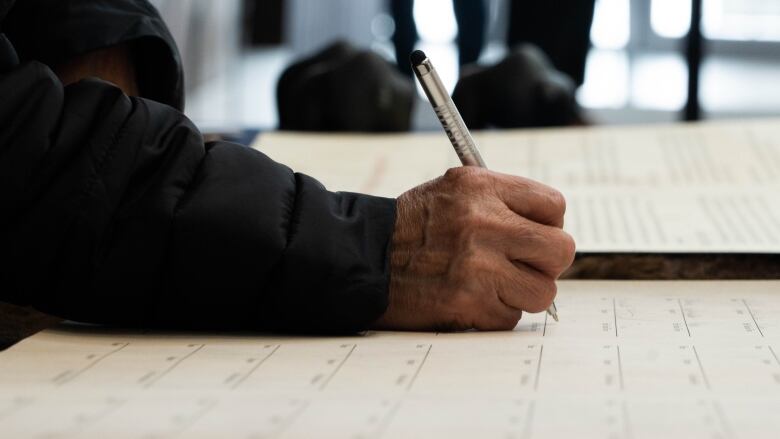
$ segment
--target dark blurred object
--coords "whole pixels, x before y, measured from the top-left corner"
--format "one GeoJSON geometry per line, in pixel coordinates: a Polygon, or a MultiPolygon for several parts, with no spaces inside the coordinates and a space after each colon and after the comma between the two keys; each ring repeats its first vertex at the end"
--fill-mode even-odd
{"type": "Polygon", "coordinates": [[[540,48],[550,59],[556,68],[570,76],[577,86],[583,84],[586,58],[590,45],[590,31],[593,18],[595,0],[556,0],[534,1],[512,0],[509,15],[509,26],[507,38],[507,44],[510,49],[521,43],[531,43],[540,48]]]}
{"type": "Polygon", "coordinates": [[[15,2],[3,22],[3,31],[12,44],[22,63],[35,60],[55,68],[79,56],[98,50],[120,45],[131,47],[135,55],[135,72],[140,91],[140,96],[172,106],[180,110],[184,108],[184,82],[180,56],[174,39],[157,10],[146,0],[131,1],[53,0],[25,0],[15,2]]]}
{"type": "Polygon", "coordinates": [[[688,91],[686,103],[683,115],[683,120],[690,121],[697,121],[701,119],[701,111],[699,98],[700,78],[700,69],[703,57],[703,38],[701,29],[702,9],[702,0],[691,0],[692,4],[691,9],[691,19],[688,33],[685,42],[685,54],[688,66],[688,91]]]}
{"type": "Polygon", "coordinates": [[[17,306],[5,303],[0,303],[0,350],[3,350],[22,339],[32,335],[42,330],[60,323],[62,319],[35,311],[33,308],[17,306]]]}
{"type": "Polygon", "coordinates": [[[244,0],[243,8],[245,41],[251,46],[272,45],[280,45],[283,41],[284,5],[284,0],[244,0]]]}
{"type": "Polygon", "coordinates": [[[402,75],[388,62],[372,51],[358,49],[344,42],[337,42],[314,55],[297,62],[286,69],[277,83],[277,101],[280,123],[279,128],[283,130],[316,131],[360,131],[369,132],[392,131],[409,131],[411,123],[411,114],[415,93],[412,81],[402,75]]]}
{"type": "Polygon", "coordinates": [[[453,93],[453,100],[458,107],[465,122],[471,129],[481,129],[489,127],[508,128],[546,126],[563,126],[583,123],[580,110],[576,102],[574,82],[565,74],[556,70],[545,55],[533,45],[525,44],[515,49],[500,63],[487,68],[474,65],[465,67],[453,93]]]}
{"type": "MultiPolygon", "coordinates": [[[[484,43],[486,14],[484,0],[453,0],[453,7],[458,28],[457,41],[460,66],[476,62],[478,59],[484,43]]],[[[419,38],[413,16],[413,8],[414,0],[390,0],[390,9],[394,20],[396,29],[393,38],[398,68],[407,75],[411,77],[412,73],[411,67],[408,62],[408,58],[419,38]]]]}
{"type": "Polygon", "coordinates": [[[592,253],[590,254],[577,254],[574,263],[560,278],[565,279],[639,280],[769,280],[780,279],[780,254],[685,254],[603,253],[592,253]]]}

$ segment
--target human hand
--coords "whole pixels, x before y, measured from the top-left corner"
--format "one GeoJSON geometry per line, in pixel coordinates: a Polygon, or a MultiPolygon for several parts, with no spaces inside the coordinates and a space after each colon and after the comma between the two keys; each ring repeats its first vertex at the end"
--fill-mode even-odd
{"type": "Polygon", "coordinates": [[[84,53],[73,57],[53,66],[53,69],[64,85],[68,85],[90,77],[96,77],[114,84],[129,96],[140,96],[136,68],[133,62],[135,49],[131,43],[125,43],[84,53]]]}
{"type": "Polygon", "coordinates": [[[515,327],[523,312],[542,312],[552,303],[557,291],[555,281],[573,261],[575,250],[574,240],[562,230],[565,202],[563,196],[552,188],[525,178],[496,173],[476,166],[449,169],[444,176],[414,188],[400,196],[397,201],[397,215],[391,251],[391,275],[388,311],[373,325],[378,329],[423,330],[508,330],[515,327]]]}

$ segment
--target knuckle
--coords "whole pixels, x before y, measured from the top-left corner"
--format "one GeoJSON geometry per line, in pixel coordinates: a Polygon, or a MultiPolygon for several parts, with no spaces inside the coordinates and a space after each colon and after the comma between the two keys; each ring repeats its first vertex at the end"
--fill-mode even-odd
{"type": "Polygon", "coordinates": [[[450,168],[445,172],[444,177],[446,180],[453,181],[459,181],[468,178],[471,170],[464,166],[460,167],[456,167],[450,168]]]}
{"type": "Polygon", "coordinates": [[[535,186],[541,184],[534,181],[524,177],[512,175],[509,175],[505,183],[511,189],[516,192],[524,193],[533,190],[535,186]]]}
{"type": "Polygon", "coordinates": [[[538,246],[548,246],[551,238],[549,231],[541,226],[528,221],[525,221],[514,231],[515,239],[522,243],[528,250],[532,250],[538,248],[538,246]]]}
{"type": "Polygon", "coordinates": [[[444,178],[449,183],[456,186],[473,186],[484,180],[486,176],[486,170],[484,169],[472,166],[462,166],[448,169],[444,174],[444,178]]]}
{"type": "Polygon", "coordinates": [[[562,245],[563,254],[562,259],[564,269],[568,268],[573,262],[576,254],[576,242],[570,234],[563,232],[562,245]]]}
{"type": "Polygon", "coordinates": [[[548,196],[550,205],[554,208],[555,212],[562,217],[565,215],[566,209],[566,200],[563,194],[559,191],[555,189],[550,188],[548,196]]]}
{"type": "Polygon", "coordinates": [[[527,303],[526,310],[533,313],[541,312],[547,309],[553,301],[557,292],[557,286],[554,280],[545,278],[544,280],[539,280],[535,285],[527,303]]]}
{"type": "Polygon", "coordinates": [[[549,239],[552,248],[551,255],[554,259],[551,259],[550,268],[556,277],[570,266],[574,259],[576,252],[576,245],[574,240],[571,235],[561,230],[557,230],[549,239]]]}

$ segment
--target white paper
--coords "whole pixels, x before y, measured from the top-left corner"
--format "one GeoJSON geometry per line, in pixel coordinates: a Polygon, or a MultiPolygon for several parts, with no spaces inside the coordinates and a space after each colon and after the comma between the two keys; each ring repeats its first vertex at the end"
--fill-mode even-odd
{"type": "MultiPolygon", "coordinates": [[[[770,120],[634,127],[478,132],[474,136],[488,165],[493,170],[532,178],[558,188],[568,198],[567,230],[573,234],[581,252],[740,252],[780,253],[780,121],[770,120]]],[[[395,197],[412,187],[440,175],[449,167],[459,166],[456,156],[443,133],[392,135],[321,135],[278,132],[262,135],[254,146],[279,161],[321,180],[329,189],[359,192],[395,197]]]]}
{"type": "Polygon", "coordinates": [[[299,438],[322,437],[345,438],[448,437],[546,438],[557,437],[598,438],[776,438],[780,423],[780,281],[724,282],[610,282],[562,281],[557,302],[562,321],[558,324],[542,314],[525,315],[514,332],[412,333],[374,332],[349,337],[310,337],[229,335],[145,334],[67,326],[38,334],[0,354],[0,429],[7,438],[190,438],[299,438]]]}

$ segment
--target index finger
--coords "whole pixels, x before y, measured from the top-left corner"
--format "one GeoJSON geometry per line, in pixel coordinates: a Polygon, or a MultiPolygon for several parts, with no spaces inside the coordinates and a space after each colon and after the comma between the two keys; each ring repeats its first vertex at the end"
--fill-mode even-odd
{"type": "Polygon", "coordinates": [[[508,208],[517,214],[538,223],[559,228],[563,227],[566,204],[564,196],[554,188],[527,178],[499,173],[494,173],[496,181],[495,189],[498,197],[506,204],[508,208]]]}

